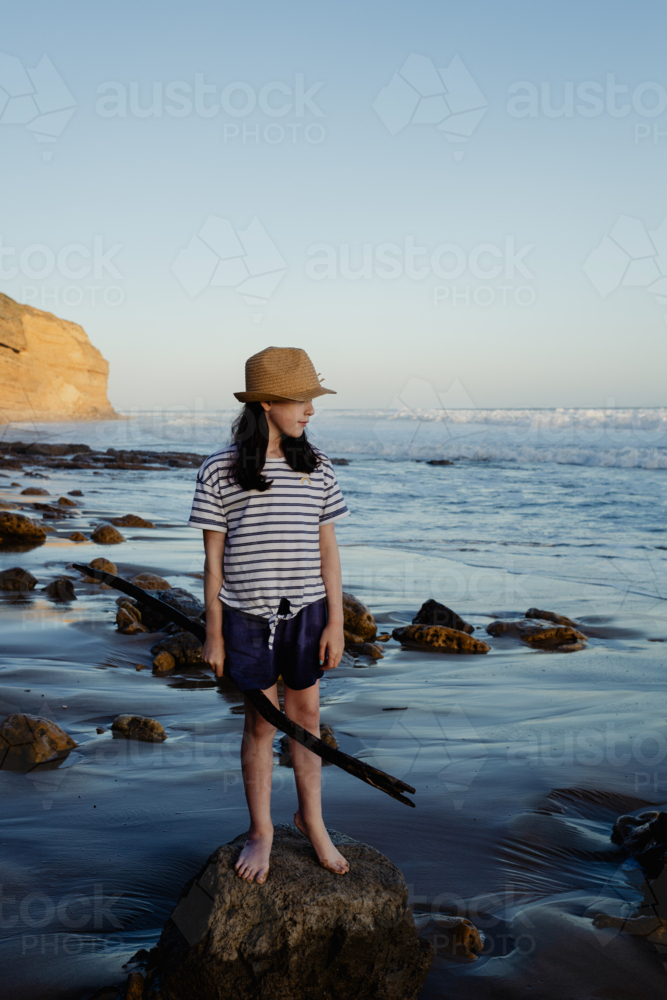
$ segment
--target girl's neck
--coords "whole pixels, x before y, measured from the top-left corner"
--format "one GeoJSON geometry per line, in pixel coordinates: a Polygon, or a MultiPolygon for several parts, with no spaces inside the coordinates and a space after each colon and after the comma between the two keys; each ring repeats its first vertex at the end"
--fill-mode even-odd
{"type": "Polygon", "coordinates": [[[282,448],[282,436],[280,431],[272,422],[269,417],[268,423],[269,427],[269,440],[267,446],[266,456],[268,459],[283,458],[284,454],[282,448]]]}

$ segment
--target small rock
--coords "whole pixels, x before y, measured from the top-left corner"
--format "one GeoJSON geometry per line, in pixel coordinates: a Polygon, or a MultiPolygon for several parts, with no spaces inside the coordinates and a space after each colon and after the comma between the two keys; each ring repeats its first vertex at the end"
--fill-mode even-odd
{"type": "Polygon", "coordinates": [[[161,651],[153,658],[153,673],[158,674],[165,673],[174,669],[176,665],[176,661],[173,655],[166,651],[161,651]]]}
{"type": "MultiPolygon", "coordinates": [[[[188,617],[197,621],[203,621],[204,606],[198,599],[184,589],[175,587],[167,590],[156,590],[151,594],[171,607],[180,611],[188,617]]],[[[139,601],[139,606],[142,613],[142,621],[146,624],[150,631],[158,631],[164,629],[171,621],[159,611],[153,608],[143,604],[139,601]]]]}
{"type": "Polygon", "coordinates": [[[122,517],[112,518],[111,523],[117,526],[124,527],[130,527],[155,528],[155,525],[151,522],[133,514],[127,514],[122,517]]]}
{"type": "Polygon", "coordinates": [[[606,928],[611,927],[628,934],[646,937],[649,942],[659,946],[658,952],[664,952],[667,945],[667,920],[654,916],[643,915],[632,917],[618,917],[603,913],[599,913],[593,919],[593,925],[597,928],[606,928]]]}
{"type": "Polygon", "coordinates": [[[70,601],[77,600],[73,585],[71,580],[65,577],[60,577],[47,585],[43,592],[50,598],[57,601],[70,601]]]}
{"type": "Polygon", "coordinates": [[[116,622],[119,632],[126,634],[135,634],[141,632],[148,632],[148,629],[142,623],[142,618],[141,613],[134,602],[127,598],[123,598],[118,601],[119,606],[116,616],[116,622]]]}
{"type": "Polygon", "coordinates": [[[333,458],[329,460],[332,465],[341,466],[348,466],[351,462],[345,458],[333,458]]]}
{"type": "Polygon", "coordinates": [[[19,567],[14,567],[0,572],[0,590],[15,591],[28,591],[34,589],[38,581],[30,572],[19,567]]]}
{"type": "Polygon", "coordinates": [[[29,544],[42,544],[46,539],[46,532],[40,524],[21,514],[6,512],[0,512],[0,540],[29,544]]]}
{"type": "Polygon", "coordinates": [[[77,506],[75,502],[66,497],[62,496],[58,500],[58,504],[62,506],[71,507],[75,507],[77,506]]]}
{"type": "MultiPolygon", "coordinates": [[[[98,557],[90,562],[89,565],[94,569],[113,575],[117,575],[117,567],[109,560],[103,557],[98,557]]],[[[86,576],[83,582],[99,585],[103,582],[94,577],[86,576]]]]}
{"type": "Polygon", "coordinates": [[[383,658],[384,652],[381,646],[376,643],[364,642],[360,643],[350,643],[348,647],[352,653],[368,656],[375,660],[383,658]]]}
{"type": "Polygon", "coordinates": [[[435,913],[415,914],[415,925],[420,936],[433,943],[435,959],[444,956],[461,960],[467,962],[475,961],[483,949],[483,941],[480,932],[470,920],[464,917],[443,915],[445,914],[435,913]]]}
{"type": "Polygon", "coordinates": [[[343,592],[344,631],[353,637],[355,642],[362,642],[375,639],[377,627],[372,614],[367,606],[350,594],[343,592]]]}
{"type": "Polygon", "coordinates": [[[135,669],[137,672],[141,671],[146,668],[144,667],[147,665],[143,664],[139,663],[140,664],[136,664],[135,669]]]}
{"type": "Polygon", "coordinates": [[[474,631],[474,626],[467,623],[456,613],[441,603],[431,599],[424,603],[412,620],[413,625],[437,625],[461,631],[470,634],[474,631]]]}
{"type": "Polygon", "coordinates": [[[148,573],[141,573],[132,578],[130,582],[139,587],[145,590],[164,590],[171,589],[171,585],[164,579],[154,574],[148,573]]]}
{"type": "Polygon", "coordinates": [[[153,976],[169,1000],[216,997],[237,1000],[313,1000],[314,996],[349,1000],[412,1000],[419,994],[432,961],[432,945],[418,939],[408,900],[408,890],[400,870],[375,849],[330,829],[333,842],[350,863],[350,871],[342,877],[320,867],[310,842],[292,827],[278,824],[275,828],[269,876],[262,886],[237,877],[233,867],[247,837],[245,833],[217,849],[198,873],[185,886],[158,942],[153,976]]]}
{"type": "Polygon", "coordinates": [[[106,986],[100,988],[88,997],[88,1000],[121,1000],[121,989],[117,986],[106,986]]]}
{"type": "Polygon", "coordinates": [[[129,974],[125,987],[124,1000],[142,1000],[144,988],[144,978],[141,972],[133,972],[129,974]]]}
{"type": "Polygon", "coordinates": [[[91,534],[91,540],[99,544],[118,544],[124,542],[125,538],[116,528],[109,524],[105,524],[97,527],[91,534]]]}
{"type": "Polygon", "coordinates": [[[536,608],[529,608],[525,615],[525,619],[540,619],[562,625],[576,627],[577,623],[564,616],[561,616],[549,611],[540,610],[536,608]]]}
{"type": "Polygon", "coordinates": [[[69,539],[73,541],[78,542],[86,541],[86,536],[79,531],[76,531],[69,535],[69,539]]]}
{"type": "Polygon", "coordinates": [[[201,642],[192,634],[185,632],[181,632],[161,640],[151,648],[151,653],[155,656],[163,652],[169,653],[179,665],[197,665],[203,663],[201,654],[203,647],[201,642]]]}
{"type": "Polygon", "coordinates": [[[15,510],[18,504],[15,502],[0,501],[0,510],[15,510]]]}
{"type": "MultiPolygon", "coordinates": [[[[293,764],[290,746],[290,738],[286,735],[279,740],[281,752],[279,763],[283,766],[293,768],[293,764]]],[[[335,736],[333,728],[327,724],[320,724],[320,739],[329,746],[335,749],[339,746],[335,736]]],[[[323,759],[322,766],[327,766],[330,762],[323,759]]]]}
{"type": "Polygon", "coordinates": [[[12,770],[27,770],[36,764],[59,757],[64,757],[77,745],[73,739],[58,726],[49,720],[36,716],[24,714],[13,714],[6,717],[0,726],[0,767],[12,770]]]}
{"type": "Polygon", "coordinates": [[[70,490],[68,495],[75,496],[79,497],[84,495],[81,490],[77,489],[71,491],[70,490]]]}
{"type": "Polygon", "coordinates": [[[645,810],[636,815],[622,815],[615,821],[611,838],[613,842],[621,846],[636,859],[650,878],[655,878],[662,870],[667,860],[667,813],[656,810],[645,810]]]}
{"type": "Polygon", "coordinates": [[[520,638],[523,642],[536,648],[554,648],[569,645],[578,645],[587,641],[587,637],[572,626],[555,626],[547,627],[538,623],[533,618],[513,621],[497,620],[486,626],[487,633],[494,636],[501,636],[505,635],[520,638]]]}
{"type": "Polygon", "coordinates": [[[150,742],[160,742],[166,739],[166,734],[164,728],[157,720],[140,716],[120,715],[114,719],[111,727],[112,731],[125,737],[150,742]]]}
{"type": "Polygon", "coordinates": [[[443,626],[426,626],[411,625],[393,630],[393,638],[399,641],[404,645],[416,648],[446,653],[460,653],[481,654],[489,652],[491,648],[488,644],[461,631],[443,626]]]}
{"type": "Polygon", "coordinates": [[[375,637],[375,641],[380,643],[387,642],[392,638],[391,634],[387,633],[383,633],[375,637]]]}
{"type": "Polygon", "coordinates": [[[97,727],[96,729],[96,733],[98,734],[102,734],[106,732],[106,729],[103,727],[97,727]]]}
{"type": "Polygon", "coordinates": [[[454,462],[450,460],[440,459],[427,460],[426,464],[433,466],[453,466],[454,462]]]}
{"type": "Polygon", "coordinates": [[[21,490],[21,495],[45,496],[49,495],[49,491],[43,488],[35,487],[29,487],[21,490]]]}

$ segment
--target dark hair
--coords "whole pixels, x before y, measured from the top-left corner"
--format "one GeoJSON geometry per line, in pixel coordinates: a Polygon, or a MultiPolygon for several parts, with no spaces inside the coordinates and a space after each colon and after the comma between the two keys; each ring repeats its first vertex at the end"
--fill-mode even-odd
{"type": "MultiPolygon", "coordinates": [[[[269,428],[265,410],[260,402],[245,403],[243,409],[232,425],[232,440],[236,447],[228,475],[230,481],[234,482],[244,490],[256,490],[263,492],[270,489],[271,483],[262,473],[264,467],[269,436],[269,428]]],[[[282,434],[281,442],[286,461],[292,470],[309,474],[319,465],[319,457],[308,440],[305,431],[297,438],[282,434]]]]}

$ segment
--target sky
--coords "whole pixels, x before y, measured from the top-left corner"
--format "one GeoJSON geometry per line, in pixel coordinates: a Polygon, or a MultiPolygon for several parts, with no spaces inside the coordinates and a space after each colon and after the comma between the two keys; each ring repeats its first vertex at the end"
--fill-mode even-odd
{"type": "Polygon", "coordinates": [[[455,405],[483,407],[663,406],[667,331],[667,75],[664,53],[665,5],[645,2],[451,2],[225,3],[27,1],[4,10],[0,65],[2,208],[0,219],[0,292],[80,324],[110,363],[109,398],[119,410],[228,407],[243,385],[243,361],[268,345],[304,347],[336,396],[325,397],[324,407],[387,407],[418,379],[455,405]]]}

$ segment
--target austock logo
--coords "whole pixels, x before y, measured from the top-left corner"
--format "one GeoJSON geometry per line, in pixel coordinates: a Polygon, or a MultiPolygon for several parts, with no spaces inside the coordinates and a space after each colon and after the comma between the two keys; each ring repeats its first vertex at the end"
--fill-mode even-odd
{"type": "MultiPolygon", "coordinates": [[[[381,89],[373,105],[381,120],[391,134],[395,135],[410,124],[432,126],[441,132],[450,143],[459,144],[467,142],[479,124],[488,107],[487,101],[457,54],[446,68],[438,69],[430,58],[412,53],[387,85],[381,89]]],[[[462,159],[463,151],[459,149],[453,154],[456,160],[462,159]]]]}
{"type": "Polygon", "coordinates": [[[604,298],[621,287],[642,288],[654,295],[658,305],[667,306],[667,217],[656,230],[647,230],[639,219],[621,215],[608,234],[603,238],[598,247],[589,254],[583,266],[584,271],[599,294],[604,298]]]}
{"type": "MultiPolygon", "coordinates": [[[[26,69],[17,57],[0,53],[0,125],[21,125],[31,132],[39,143],[54,143],[61,134],[75,111],[76,102],[63,80],[48,57],[44,55],[36,67],[26,69]]],[[[46,150],[42,153],[44,160],[50,160],[53,151],[46,150]]]]}
{"type": "Polygon", "coordinates": [[[211,214],[188,244],[176,257],[172,269],[188,295],[193,298],[207,288],[234,288],[249,305],[264,305],[275,291],[287,268],[286,262],[256,216],[245,229],[235,230],[229,220],[211,214]]]}

